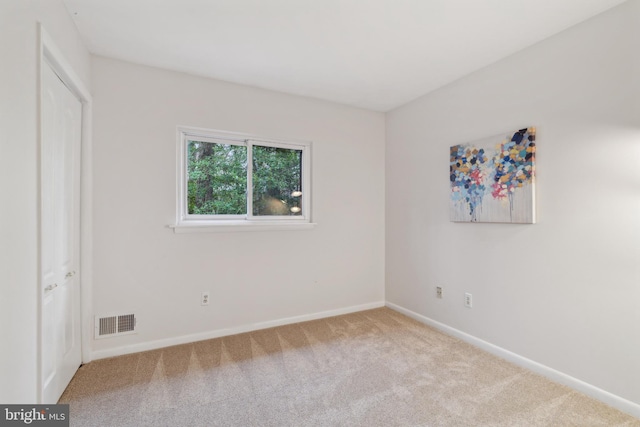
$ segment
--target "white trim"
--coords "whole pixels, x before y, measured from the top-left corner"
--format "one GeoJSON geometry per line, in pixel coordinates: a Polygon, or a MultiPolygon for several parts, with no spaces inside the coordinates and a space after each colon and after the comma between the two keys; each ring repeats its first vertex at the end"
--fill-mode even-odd
{"type": "Polygon", "coordinates": [[[220,138],[226,140],[234,140],[240,142],[244,142],[248,140],[269,143],[299,146],[300,145],[311,145],[311,141],[282,139],[278,138],[266,138],[260,135],[250,134],[213,129],[194,127],[190,126],[178,125],[177,127],[178,133],[182,132],[191,136],[215,138],[220,138]]]}
{"type": "Polygon", "coordinates": [[[164,339],[102,350],[96,351],[92,354],[94,360],[151,350],[177,345],[184,344],[254,331],[280,326],[325,318],[372,309],[383,307],[385,305],[384,301],[379,301],[370,303],[314,313],[313,314],[303,315],[262,322],[254,323],[235,327],[216,330],[164,339]]]}
{"type": "Polygon", "coordinates": [[[247,140],[247,165],[246,172],[247,176],[246,187],[246,212],[245,221],[247,221],[251,218],[253,218],[253,190],[254,192],[253,183],[253,143],[251,140],[247,140]]]}
{"type": "Polygon", "coordinates": [[[57,47],[42,25],[39,24],[41,40],[41,50],[42,58],[45,59],[56,72],[61,79],[74,93],[84,103],[93,101],[90,93],[80,78],[75,72],[72,67],[65,58],[62,53],[57,47]]]}
{"type": "Polygon", "coordinates": [[[249,221],[232,221],[223,220],[216,222],[206,221],[199,223],[192,221],[169,226],[176,234],[187,233],[218,232],[253,231],[274,231],[297,230],[306,230],[315,228],[316,223],[301,222],[297,223],[287,222],[269,222],[257,221],[253,222],[249,221]]]}
{"type": "Polygon", "coordinates": [[[561,372],[515,353],[454,328],[387,301],[385,305],[389,308],[394,310],[425,324],[433,327],[447,334],[460,339],[494,355],[541,375],[553,381],[567,386],[635,417],[640,418],[640,405],[561,372]]]}
{"type": "MultiPolygon", "coordinates": [[[[39,45],[38,84],[39,100],[38,137],[39,141],[38,148],[42,144],[41,121],[43,68],[48,63],[68,88],[78,97],[82,104],[81,165],[81,184],[80,195],[81,199],[80,214],[80,257],[79,262],[81,302],[81,342],[82,362],[87,363],[91,361],[91,348],[93,328],[92,313],[92,250],[93,246],[92,237],[92,102],[92,96],[82,80],[74,70],[41,23],[38,23],[39,45]]],[[[41,357],[42,327],[41,322],[42,296],[39,271],[38,288],[38,320],[37,343],[38,352],[37,361],[38,382],[37,389],[37,398],[40,402],[42,398],[42,382],[41,357]]],[[[38,240],[38,253],[41,252],[41,242],[38,240]]]]}

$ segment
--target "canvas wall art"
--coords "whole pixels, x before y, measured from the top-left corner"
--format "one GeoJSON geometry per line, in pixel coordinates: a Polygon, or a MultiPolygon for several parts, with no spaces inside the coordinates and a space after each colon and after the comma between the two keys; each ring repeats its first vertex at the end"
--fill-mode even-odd
{"type": "Polygon", "coordinates": [[[536,135],[534,126],[470,143],[457,145],[450,147],[450,221],[460,222],[535,223],[535,169],[536,135]]]}

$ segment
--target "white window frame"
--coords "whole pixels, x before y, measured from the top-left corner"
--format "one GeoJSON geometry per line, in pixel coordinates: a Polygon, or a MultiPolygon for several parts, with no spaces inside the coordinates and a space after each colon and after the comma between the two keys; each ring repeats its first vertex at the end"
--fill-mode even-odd
{"type": "Polygon", "coordinates": [[[311,142],[301,141],[289,141],[270,139],[257,136],[223,131],[181,126],[177,126],[177,144],[176,223],[170,226],[176,233],[189,232],[216,231],[232,231],[296,229],[312,228],[315,224],[311,222],[311,142]],[[187,194],[188,179],[187,172],[187,154],[188,142],[193,140],[223,144],[247,146],[247,212],[243,215],[196,215],[188,213],[187,194]],[[253,216],[253,208],[252,149],[254,145],[298,150],[302,150],[302,194],[301,198],[302,210],[301,215],[289,216],[253,216]]]}

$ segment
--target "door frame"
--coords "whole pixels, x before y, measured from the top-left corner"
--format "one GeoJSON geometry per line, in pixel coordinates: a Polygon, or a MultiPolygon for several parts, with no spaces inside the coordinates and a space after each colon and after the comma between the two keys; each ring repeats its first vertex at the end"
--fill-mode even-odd
{"type": "Polygon", "coordinates": [[[37,323],[38,327],[37,332],[37,397],[38,403],[42,403],[44,381],[42,367],[43,335],[42,314],[43,302],[41,261],[42,245],[40,231],[42,216],[40,200],[41,188],[41,150],[43,136],[42,132],[43,84],[44,67],[50,66],[82,104],[82,117],[80,165],[80,233],[79,276],[81,327],[80,331],[82,363],[91,362],[92,322],[92,199],[91,195],[92,177],[92,98],[88,89],[42,25],[38,23],[39,49],[37,86],[38,100],[38,169],[38,238],[37,323]]]}

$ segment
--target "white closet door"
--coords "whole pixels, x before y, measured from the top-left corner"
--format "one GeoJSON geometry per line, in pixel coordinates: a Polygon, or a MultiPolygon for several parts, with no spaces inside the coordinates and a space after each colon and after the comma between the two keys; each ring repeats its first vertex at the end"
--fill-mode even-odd
{"type": "Polygon", "coordinates": [[[42,324],[42,363],[43,403],[56,403],[81,363],[79,244],[80,148],[82,121],[82,104],[62,82],[48,64],[43,67],[42,98],[41,198],[41,220],[42,324]]]}

